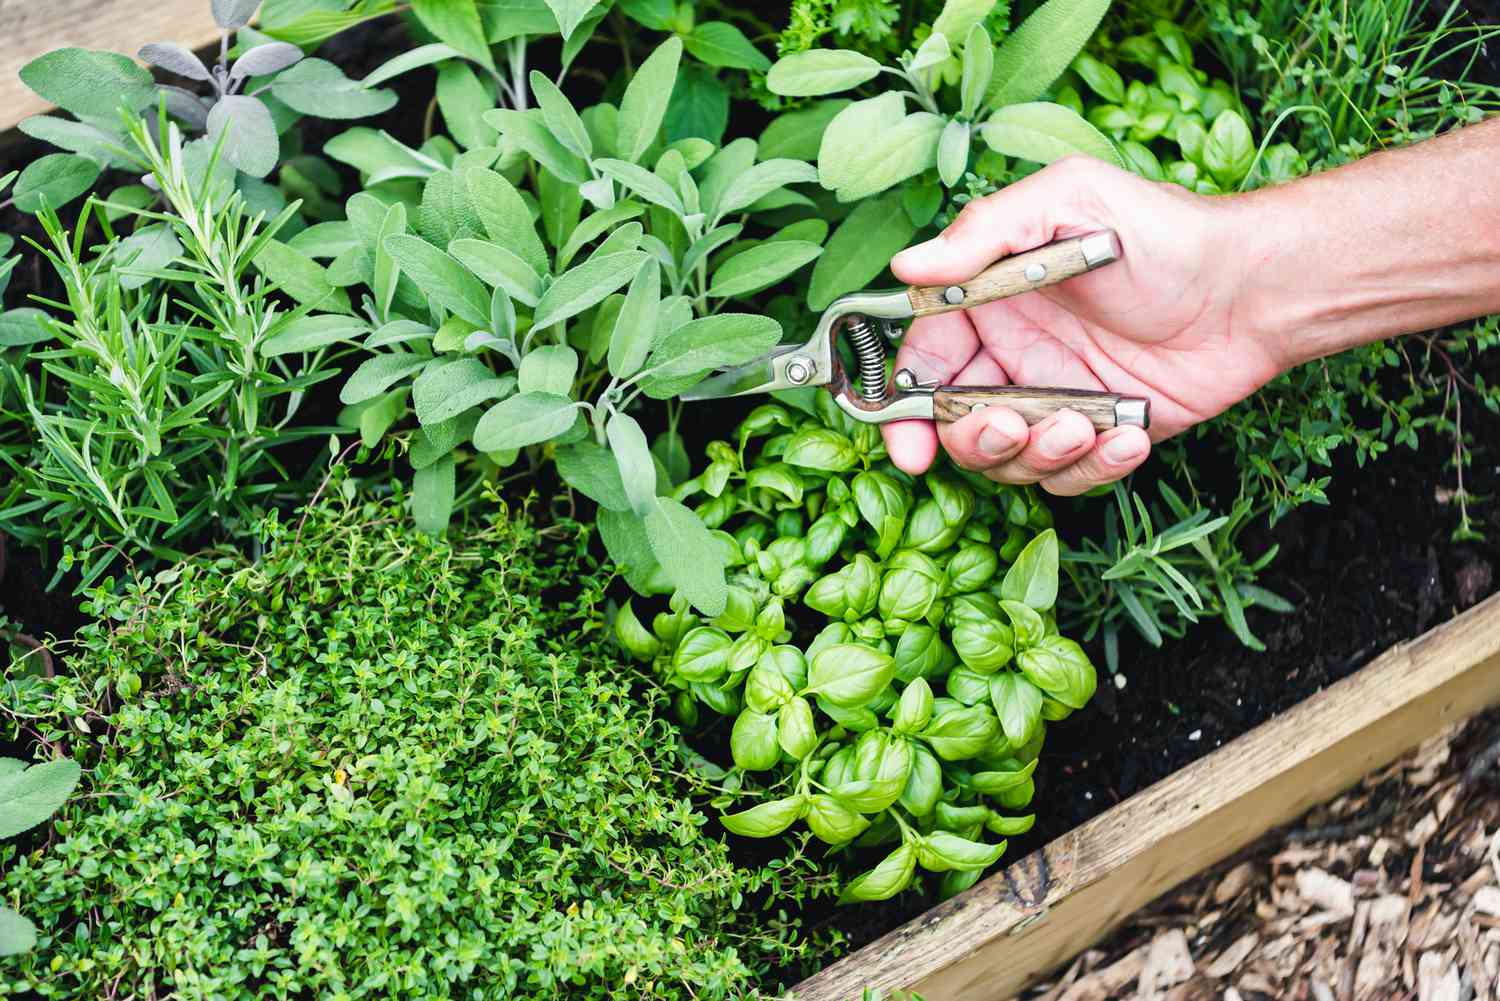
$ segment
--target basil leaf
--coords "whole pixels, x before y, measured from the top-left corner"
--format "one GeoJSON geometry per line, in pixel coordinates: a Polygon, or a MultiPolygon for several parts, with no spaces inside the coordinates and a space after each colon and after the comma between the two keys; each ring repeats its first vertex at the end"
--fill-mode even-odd
{"type": "Polygon", "coordinates": [[[943,786],[943,779],[941,766],[937,759],[927,748],[917,745],[912,748],[913,757],[911,770],[899,801],[914,817],[925,817],[933,812],[941,797],[943,786]]]}
{"type": "Polygon", "coordinates": [[[818,427],[809,427],[795,432],[781,458],[789,464],[815,470],[835,473],[849,471],[859,462],[858,455],[848,437],[826,428],[818,427]]]}
{"type": "Polygon", "coordinates": [[[800,817],[808,806],[806,796],[793,796],[760,804],[747,810],[720,817],[721,822],[725,829],[735,834],[750,837],[769,837],[781,833],[800,817]]]}
{"type": "Polygon", "coordinates": [[[919,732],[930,721],[933,710],[933,694],[930,686],[926,680],[919,677],[905,687],[898,702],[892,725],[895,731],[902,734],[919,732]]]}
{"type": "Polygon", "coordinates": [[[854,709],[865,705],[890,683],[894,675],[895,662],[891,656],[865,646],[854,644],[839,644],[820,650],[812,658],[807,691],[817,693],[829,702],[842,707],[854,709]]]}
{"type": "Polygon", "coordinates": [[[817,746],[818,741],[811,704],[805,698],[794,696],[786,701],[780,708],[778,716],[778,741],[783,751],[794,760],[802,760],[817,746]]]}
{"type": "Polygon", "coordinates": [[[1034,760],[1019,768],[1008,770],[990,770],[974,773],[970,780],[975,790],[985,795],[995,796],[1020,786],[1031,778],[1036,769],[1038,762],[1034,760]]]}
{"type": "Polygon", "coordinates": [[[1018,655],[1017,662],[1021,672],[1039,688],[1070,709],[1082,709],[1095,692],[1097,681],[1095,669],[1082,649],[1076,642],[1060,636],[1047,636],[1036,646],[1018,655]]]}
{"type": "Polygon", "coordinates": [[[923,867],[931,871],[940,872],[951,870],[970,871],[982,870],[995,863],[1006,850],[1006,842],[991,845],[966,839],[947,831],[938,830],[921,838],[918,843],[918,860],[923,867]]]}
{"type": "Polygon", "coordinates": [[[896,663],[895,680],[908,684],[919,678],[935,676],[943,665],[949,654],[938,630],[924,623],[911,623],[901,634],[895,646],[894,657],[896,663]]]}
{"type": "Polygon", "coordinates": [[[952,628],[953,647],[959,658],[967,667],[979,673],[987,675],[992,674],[1010,662],[1014,655],[1015,639],[1013,631],[1002,623],[991,619],[966,619],[952,628]]]}
{"type": "Polygon", "coordinates": [[[1018,746],[1027,743],[1041,724],[1042,692],[1027,678],[1013,672],[1003,672],[993,676],[990,680],[991,699],[1002,729],[1009,743],[1018,746]]]}
{"type": "Polygon", "coordinates": [[[1037,536],[1024,548],[1007,572],[1001,584],[1001,598],[1021,602],[1040,612],[1048,610],[1055,604],[1058,584],[1059,546],[1055,530],[1048,529],[1037,536]]]}
{"type": "Polygon", "coordinates": [[[850,882],[839,897],[841,903],[857,901],[875,901],[889,899],[908,886],[915,869],[917,850],[913,844],[904,844],[884,859],[874,868],[850,882]]]}
{"type": "Polygon", "coordinates": [[[937,713],[920,735],[929,745],[937,756],[947,761],[959,761],[976,756],[1000,734],[1000,726],[995,716],[984,706],[971,706],[937,713]]]}
{"type": "Polygon", "coordinates": [[[911,503],[911,492],[889,475],[876,469],[858,474],[852,482],[852,494],[861,516],[877,533],[876,556],[884,560],[900,542],[911,503]]]}
{"type": "MultiPolygon", "coordinates": [[[[868,779],[847,779],[840,785],[830,787],[832,794],[846,805],[862,813],[875,814],[888,808],[898,801],[907,781],[907,775],[868,779]]],[[[873,730],[863,735],[868,736],[873,730]]]]}
{"type": "Polygon", "coordinates": [[[728,673],[729,653],[733,641],[723,630],[709,626],[699,626],[684,635],[673,655],[673,669],[686,680],[708,684],[719,681],[728,673]]]}
{"type": "Polygon", "coordinates": [[[774,767],[780,757],[781,750],[777,738],[777,716],[747,708],[738,715],[732,729],[730,741],[731,754],[736,765],[747,771],[763,771],[774,767]]]}

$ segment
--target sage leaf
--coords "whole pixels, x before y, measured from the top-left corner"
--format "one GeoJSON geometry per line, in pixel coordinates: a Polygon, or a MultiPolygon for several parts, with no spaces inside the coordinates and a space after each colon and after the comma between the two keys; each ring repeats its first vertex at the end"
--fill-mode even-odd
{"type": "Polygon", "coordinates": [[[566,148],[575,155],[587,161],[593,154],[593,144],[587,129],[570,101],[544,74],[533,70],[530,76],[531,89],[541,109],[544,121],[553,136],[566,148]]]}
{"type": "MultiPolygon", "coordinates": [[[[230,80],[238,80],[275,73],[290,67],[304,58],[304,52],[298,47],[287,42],[273,41],[251,47],[236,59],[230,68],[230,80]]],[[[367,88],[374,85],[362,82],[361,85],[367,88]]]]}
{"type": "Polygon", "coordinates": [[[916,230],[900,203],[899,197],[894,194],[861,202],[834,232],[813,269],[808,295],[808,304],[815,312],[825,309],[839,296],[867,285],[884,271],[890,258],[907,246],[916,230]]]}
{"type": "MultiPolygon", "coordinates": [[[[275,76],[270,92],[287,106],[300,113],[330,119],[349,119],[365,117],[385,112],[396,104],[397,96],[394,91],[365,88],[360,81],[351,80],[333,63],[317,58],[306,58],[275,76]]],[[[254,98],[245,98],[259,104],[254,98]]]]}
{"type": "Polygon", "coordinates": [[[839,98],[814,102],[807,107],[780,115],[769,124],[761,134],[758,141],[758,155],[764,159],[784,158],[811,162],[817,158],[823,136],[829,123],[852,102],[848,99],[839,98]]]}
{"type": "Polygon", "coordinates": [[[74,48],[61,48],[47,53],[27,63],[19,72],[22,82],[42,98],[82,118],[115,122],[120,107],[136,112],[146,108],[156,100],[155,82],[150,72],[123,54],[74,48]]]}
{"type": "Polygon", "coordinates": [[[681,67],[663,122],[667,141],[675,145],[681,141],[699,140],[715,146],[721,142],[728,124],[730,99],[729,92],[724,83],[708,68],[693,63],[681,67]]]}
{"type": "Polygon", "coordinates": [[[0,956],[10,956],[17,955],[30,951],[37,943],[37,933],[33,924],[23,916],[8,907],[0,906],[0,956]]]}
{"type": "Polygon", "coordinates": [[[254,264],[262,274],[293,299],[308,306],[320,306],[332,312],[348,313],[349,307],[347,294],[331,285],[326,269],[306,255],[279,241],[271,240],[264,244],[254,258],[254,264]]]}
{"type": "Polygon", "coordinates": [[[495,67],[484,28],[475,3],[470,0],[411,0],[412,11],[423,26],[440,40],[474,61],[493,71],[495,67]]]}
{"type": "Polygon", "coordinates": [[[645,363],[654,339],[661,302],[661,277],[659,264],[649,259],[642,263],[631,282],[612,329],[608,347],[608,367],[611,374],[618,378],[627,378],[635,374],[645,363]]]}
{"type": "Polygon", "coordinates": [[[709,297],[723,298],[747,295],[769,287],[787,277],[818,257],[822,252],[822,247],[815,243],[799,241],[776,241],[759,244],[728,258],[714,273],[712,283],[706,293],[709,297]]]}
{"type": "Polygon", "coordinates": [[[715,617],[723,612],[727,603],[727,585],[724,578],[725,563],[723,553],[708,530],[693,512],[674,499],[658,497],[654,507],[645,516],[646,533],[653,553],[668,577],[685,598],[704,615],[715,617]]]}
{"type": "Polygon", "coordinates": [[[1049,528],[1035,537],[1021,552],[1006,573],[1001,586],[1001,599],[1023,603],[1039,612],[1045,612],[1055,604],[1057,595],[1060,551],[1056,531],[1049,528]]]}
{"type": "Polygon", "coordinates": [[[914,844],[904,843],[873,868],[850,882],[838,898],[841,903],[860,901],[876,901],[888,899],[894,896],[909,885],[915,869],[917,852],[914,844]]]}
{"type": "Polygon", "coordinates": [[[211,9],[215,21],[222,29],[231,30],[241,28],[248,24],[260,4],[260,0],[212,0],[211,9]]]}
{"type": "MultiPolygon", "coordinates": [[[[38,115],[21,120],[17,127],[22,133],[68,151],[79,154],[105,167],[129,167],[130,161],[114,148],[118,145],[118,139],[95,126],[54,116],[38,115]]],[[[206,123],[206,109],[199,104],[198,110],[202,123],[206,123]]],[[[173,111],[169,101],[169,112],[173,111]]]]}
{"type": "Polygon", "coordinates": [[[488,326],[490,295],[470,271],[447,253],[412,235],[398,234],[385,237],[382,245],[406,275],[410,278],[433,300],[460,318],[479,328],[488,326]]]}
{"type": "Polygon", "coordinates": [[[1003,155],[1047,165],[1069,155],[1087,155],[1123,167],[1123,162],[1113,143],[1100,131],[1072,110],[1049,101],[1006,106],[997,110],[981,128],[981,134],[991,149],[1003,155]]]}
{"type": "Polygon", "coordinates": [[[145,44],[137,52],[138,57],[149,64],[163,69],[174,74],[201,81],[208,81],[212,79],[208,70],[194,53],[182,46],[171,42],[158,42],[145,44]]]}
{"type": "Polygon", "coordinates": [[[316,314],[297,318],[286,324],[260,345],[259,352],[263,357],[278,357],[288,354],[314,351],[338,342],[351,342],[370,331],[368,323],[357,317],[333,314],[316,314]]]}
{"type": "Polygon", "coordinates": [[[806,806],[805,796],[794,796],[767,802],[737,813],[722,816],[720,820],[725,829],[735,834],[748,837],[770,837],[781,833],[797,820],[806,806]]]}
{"type": "Polygon", "coordinates": [[[521,111],[506,109],[495,109],[485,113],[483,118],[508,141],[513,143],[558,179],[574,186],[582,184],[592,179],[587,163],[566,148],[551,132],[543,121],[539,110],[521,111]]]}
{"type": "Polygon", "coordinates": [[[207,122],[207,135],[213,142],[221,142],[224,157],[242,172],[256,178],[264,177],[275,167],[280,157],[279,137],[273,120],[265,105],[258,99],[242,95],[232,95],[220,99],[209,112],[207,122]]]}
{"type": "Polygon", "coordinates": [[[767,75],[767,88],[776,94],[792,97],[819,96],[852,88],[875,78],[881,72],[881,64],[863,53],[849,50],[819,48],[784,56],[773,65],[767,75]]]}
{"type": "Polygon", "coordinates": [[[987,97],[989,105],[996,108],[1036,100],[1061,76],[1094,33],[1110,4],[1110,0],[1047,0],[1004,40],[995,55],[993,76],[987,97]]]}
{"type": "Polygon", "coordinates": [[[436,462],[415,471],[413,481],[412,508],[414,522],[420,531],[433,535],[441,535],[446,531],[453,509],[456,492],[455,459],[451,453],[436,462]]]}
{"type": "Polygon", "coordinates": [[[603,158],[593,162],[595,169],[618,182],[651,203],[662,206],[680,217],[687,212],[677,192],[661,177],[635,164],[617,159],[603,158]]]}
{"type": "Polygon", "coordinates": [[[339,400],[346,405],[357,405],[384,393],[399,380],[427,365],[431,359],[402,352],[377,354],[364,360],[350,376],[340,391],[339,400]]]}
{"type": "Polygon", "coordinates": [[[452,47],[442,43],[429,43],[403,53],[388,60],[365,76],[360,84],[367,88],[376,86],[413,70],[447,60],[461,57],[461,53],[452,47]]]}
{"type": "Polygon", "coordinates": [[[563,396],[569,396],[578,370],[579,360],[577,353],[570,347],[563,345],[545,345],[533,349],[522,358],[518,372],[518,387],[521,392],[540,392],[563,396]]]}
{"type": "Polygon", "coordinates": [[[954,118],[946,123],[940,137],[937,156],[937,166],[940,179],[945,186],[952,188],[958,184],[967,168],[971,144],[971,128],[968,122],[954,118]]]}
{"type": "Polygon", "coordinates": [[[454,259],[485,283],[529,307],[535,307],[543,295],[544,283],[541,275],[526,261],[506,247],[476,239],[458,239],[449,244],[449,252],[454,259]]]}
{"type": "Polygon", "coordinates": [[[656,139],[661,127],[676,78],[683,46],[681,39],[673,35],[660,45],[639,67],[626,88],[620,104],[618,150],[621,157],[636,163],[656,139]]]}
{"type": "Polygon", "coordinates": [[[732,313],[722,313],[689,321],[666,335],[652,351],[650,373],[642,382],[646,394],[656,399],[666,399],[684,392],[714,368],[743,364],[766,354],[779,342],[781,335],[780,323],[766,316],[732,313]]]}
{"type": "Polygon", "coordinates": [[[705,206],[717,219],[749,207],[770,193],[791,184],[815,182],[819,179],[817,170],[810,165],[799,160],[783,159],[767,159],[746,170],[732,181],[717,204],[705,206]]]}
{"type": "Polygon", "coordinates": [[[933,32],[921,43],[907,67],[908,72],[915,73],[929,69],[942,63],[949,59],[952,53],[948,38],[942,32],[933,32]]]}
{"type": "Polygon", "coordinates": [[[564,40],[568,40],[597,4],[598,0],[546,0],[546,5],[552,12],[556,19],[558,29],[564,40]]]}
{"type": "Polygon", "coordinates": [[[586,440],[557,448],[555,463],[559,474],[566,483],[608,510],[625,512],[631,510],[631,504],[625,493],[619,465],[614,456],[609,450],[590,440],[586,440]]]}
{"type": "Polygon", "coordinates": [[[557,278],[542,295],[536,306],[533,325],[540,329],[563,321],[595,305],[629,281],[647,259],[647,254],[637,251],[628,251],[590,258],[557,278]]]}
{"type": "Polygon", "coordinates": [[[576,420],[578,404],[564,396],[540,392],[528,392],[509,397],[489,409],[480,419],[474,430],[473,440],[475,447],[484,452],[495,452],[523,447],[552,439],[570,428],[576,420]]]}
{"type": "Polygon", "coordinates": [[[75,788],[81,775],[81,768],[75,760],[64,758],[33,765],[17,771],[13,766],[0,776],[0,839],[13,837],[42,823],[58,810],[75,788]]]}
{"type": "Polygon", "coordinates": [[[980,25],[996,6],[993,0],[947,0],[938,16],[934,21],[932,30],[943,34],[951,40],[966,37],[974,26],[980,25]]]}
{"type": "Polygon", "coordinates": [[[961,111],[965,118],[974,119],[983,103],[993,73],[994,49],[990,39],[982,24],[976,22],[969,30],[963,52],[961,86],[961,111]]]}
{"type": "Polygon", "coordinates": [[[15,206],[19,211],[35,214],[45,205],[53,209],[59,208],[86,192],[96,181],[101,171],[99,164],[85,157],[67,153],[55,153],[41,156],[29,163],[21,173],[12,192],[15,206]]]}
{"type": "Polygon", "coordinates": [[[854,201],[882,191],[933,166],[945,119],[927,112],[905,113],[899,92],[891,91],[878,97],[855,102],[845,109],[829,124],[820,147],[818,162],[819,178],[824,187],[835,191],[840,201],[854,201]]]}
{"type": "Polygon", "coordinates": [[[419,423],[425,427],[452,419],[471,407],[508,395],[517,384],[514,376],[497,376],[487,365],[475,358],[465,357],[427,368],[414,381],[412,388],[412,402],[419,423]]]}
{"type": "Polygon", "coordinates": [[[708,21],[697,25],[682,39],[686,50],[700,61],[712,66],[750,70],[765,70],[770,68],[771,61],[753,45],[737,27],[724,21],[708,21]]]}
{"type": "MultiPolygon", "coordinates": [[[[501,145],[498,132],[483,116],[495,107],[496,99],[492,82],[481,80],[470,63],[462,60],[451,60],[438,66],[436,89],[436,99],[449,133],[458,143],[467,149],[476,152],[501,145]]],[[[488,162],[474,166],[489,167],[488,162]]],[[[455,161],[455,170],[463,170],[455,161]]]]}
{"type": "Polygon", "coordinates": [[[618,413],[611,416],[606,426],[606,434],[620,472],[622,487],[633,509],[643,516],[655,507],[657,474],[646,437],[635,419],[626,414],[618,413]]]}

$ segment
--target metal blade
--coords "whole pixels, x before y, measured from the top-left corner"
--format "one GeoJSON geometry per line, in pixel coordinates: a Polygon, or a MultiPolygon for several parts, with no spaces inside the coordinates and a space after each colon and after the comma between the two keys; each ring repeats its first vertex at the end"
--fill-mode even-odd
{"type": "Polygon", "coordinates": [[[775,355],[726,370],[708,378],[681,394],[680,399],[687,401],[697,401],[763,393],[790,387],[778,379],[773,361],[775,355]]]}

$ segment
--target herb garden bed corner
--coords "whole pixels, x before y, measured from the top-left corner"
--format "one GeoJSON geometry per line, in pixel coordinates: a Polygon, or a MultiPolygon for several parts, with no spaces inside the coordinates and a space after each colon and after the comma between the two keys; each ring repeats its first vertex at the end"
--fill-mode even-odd
{"type": "Polygon", "coordinates": [[[1500,598],[1499,594],[1412,641],[1395,646],[1365,668],[1081,826],[1001,872],[803,982],[795,989],[798,1001],[846,1001],[866,987],[919,993],[928,1001],[1008,998],[1106,935],[1140,906],[1398,757],[1444,727],[1500,701],[1500,598]]]}
{"type": "Polygon", "coordinates": [[[18,73],[28,62],[54,49],[71,46],[95,49],[108,49],[131,55],[143,44],[170,38],[193,49],[218,39],[220,32],[213,20],[209,4],[195,0],[153,0],[149,3],[127,0],[0,0],[0,103],[0,132],[9,129],[29,116],[47,112],[51,106],[23,84],[18,73]]]}

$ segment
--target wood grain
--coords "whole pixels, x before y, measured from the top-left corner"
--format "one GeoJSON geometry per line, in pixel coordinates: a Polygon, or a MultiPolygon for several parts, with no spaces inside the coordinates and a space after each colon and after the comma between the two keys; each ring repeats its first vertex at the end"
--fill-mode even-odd
{"type": "Polygon", "coordinates": [[[17,73],[28,61],[53,49],[71,46],[118,51],[133,57],[140,46],[151,41],[176,41],[194,50],[219,38],[219,32],[212,19],[209,0],[0,0],[0,130],[9,129],[26,117],[48,111],[49,105],[22,84],[17,73]]]}
{"type": "Polygon", "coordinates": [[[1445,726],[1500,701],[1500,598],[1499,594],[1419,638],[1389,650],[1369,666],[1085,824],[1050,845],[796,986],[798,1001],[848,1001],[868,986],[889,991],[916,991],[929,1001],[1005,1000],[1107,934],[1140,906],[1398,757],[1445,726]]]}
{"type": "Polygon", "coordinates": [[[908,293],[914,316],[922,317],[980,305],[1052,285],[1090,270],[1082,249],[1083,237],[1059,241],[997,262],[973,278],[956,286],[910,287],[908,293]],[[961,302],[951,303],[945,297],[946,290],[951,287],[962,289],[964,294],[961,302]],[[1038,265],[1042,268],[1039,279],[1027,278],[1027,269],[1038,265]]]}
{"type": "Polygon", "coordinates": [[[1000,405],[1016,410],[1029,425],[1035,425],[1063,409],[1071,409],[1088,417],[1098,431],[1117,427],[1116,405],[1121,398],[1117,393],[1057,388],[1003,386],[997,387],[947,386],[936,390],[933,395],[934,417],[937,421],[951,422],[959,420],[977,407],[1000,405]]]}

